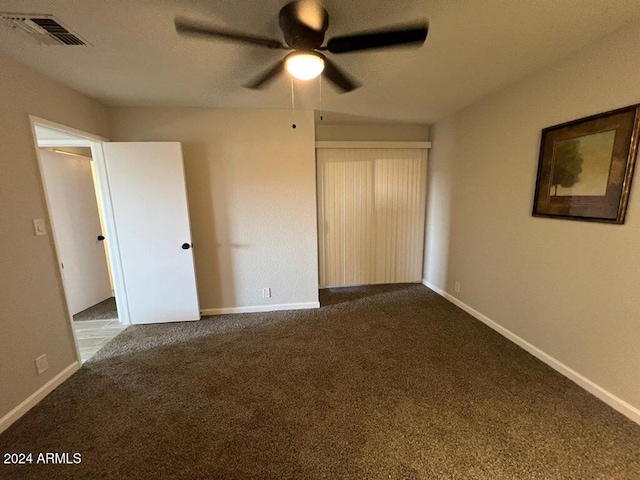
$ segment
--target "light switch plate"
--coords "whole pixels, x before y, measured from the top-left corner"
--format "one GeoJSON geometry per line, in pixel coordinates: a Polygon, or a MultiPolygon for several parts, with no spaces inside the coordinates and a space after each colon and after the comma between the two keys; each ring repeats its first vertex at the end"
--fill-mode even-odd
{"type": "Polygon", "coordinates": [[[49,368],[48,361],[46,354],[43,354],[35,360],[37,372],[40,374],[44,373],[49,368]]]}
{"type": "Polygon", "coordinates": [[[46,235],[46,228],[44,219],[33,219],[34,233],[37,237],[38,236],[46,235]]]}

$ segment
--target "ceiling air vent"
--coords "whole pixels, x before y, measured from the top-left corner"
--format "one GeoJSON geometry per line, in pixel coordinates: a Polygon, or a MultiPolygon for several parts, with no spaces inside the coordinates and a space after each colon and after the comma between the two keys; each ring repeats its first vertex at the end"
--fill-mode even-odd
{"type": "Polygon", "coordinates": [[[80,45],[85,46],[90,44],[71,31],[52,15],[42,14],[28,14],[0,13],[0,17],[5,24],[28,35],[40,44],[49,45],[80,45]]]}

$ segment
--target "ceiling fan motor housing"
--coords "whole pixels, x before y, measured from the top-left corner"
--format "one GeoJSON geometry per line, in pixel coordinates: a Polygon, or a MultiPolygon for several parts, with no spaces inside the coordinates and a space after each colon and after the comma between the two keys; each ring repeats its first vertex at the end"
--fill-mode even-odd
{"type": "Polygon", "coordinates": [[[298,50],[314,50],[320,47],[324,41],[325,33],[328,28],[329,21],[328,18],[328,12],[322,7],[320,7],[323,17],[321,30],[316,30],[301,22],[298,13],[298,2],[291,2],[286,5],[280,10],[279,17],[279,24],[284,36],[286,44],[292,48],[298,50]]]}

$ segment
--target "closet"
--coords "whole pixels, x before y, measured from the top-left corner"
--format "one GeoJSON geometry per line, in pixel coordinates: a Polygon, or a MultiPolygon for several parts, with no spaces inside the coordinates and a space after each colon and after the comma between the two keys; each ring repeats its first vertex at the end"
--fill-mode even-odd
{"type": "Polygon", "coordinates": [[[372,284],[420,282],[422,277],[424,241],[428,142],[393,143],[385,142],[384,147],[378,147],[369,142],[318,142],[317,154],[320,288],[372,284]]]}

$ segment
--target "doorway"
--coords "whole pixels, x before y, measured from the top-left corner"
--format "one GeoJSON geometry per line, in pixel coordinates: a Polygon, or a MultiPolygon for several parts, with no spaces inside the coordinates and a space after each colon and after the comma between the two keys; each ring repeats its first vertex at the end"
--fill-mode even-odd
{"type": "MultiPolygon", "coordinates": [[[[51,220],[60,254],[60,266],[66,288],[67,303],[73,319],[73,325],[82,361],[87,361],[105,345],[126,328],[119,321],[112,276],[107,247],[102,210],[97,192],[94,164],[89,147],[40,147],[40,154],[43,181],[49,201],[51,220]]],[[[47,130],[40,127],[36,129],[39,144],[46,143],[47,130]]]]}
{"type": "Polygon", "coordinates": [[[32,120],[42,181],[51,223],[51,232],[55,246],[78,357],[82,364],[87,361],[128,326],[127,315],[120,311],[116,298],[116,273],[118,269],[111,260],[108,229],[99,187],[94,156],[96,139],[83,135],[70,133],[32,120]]]}
{"type": "MultiPolygon", "coordinates": [[[[51,234],[61,277],[69,319],[77,349],[77,359],[81,362],[129,325],[200,320],[200,314],[181,144],[177,142],[114,142],[52,122],[31,116],[32,129],[50,222],[51,234]],[[79,333],[89,326],[88,322],[100,322],[101,332],[79,333]],[[93,218],[84,226],[78,225],[79,217],[90,216],[87,212],[93,212],[93,218]],[[56,197],[62,197],[63,213],[56,216],[56,197]],[[50,169],[60,185],[49,179],[50,169]],[[83,337],[93,337],[92,342],[79,342],[83,337]],[[67,232],[64,228],[65,220],[72,225],[67,232]],[[66,260],[75,256],[83,259],[66,260]]],[[[35,235],[47,235],[47,223],[39,219],[34,222],[35,235]]]]}

